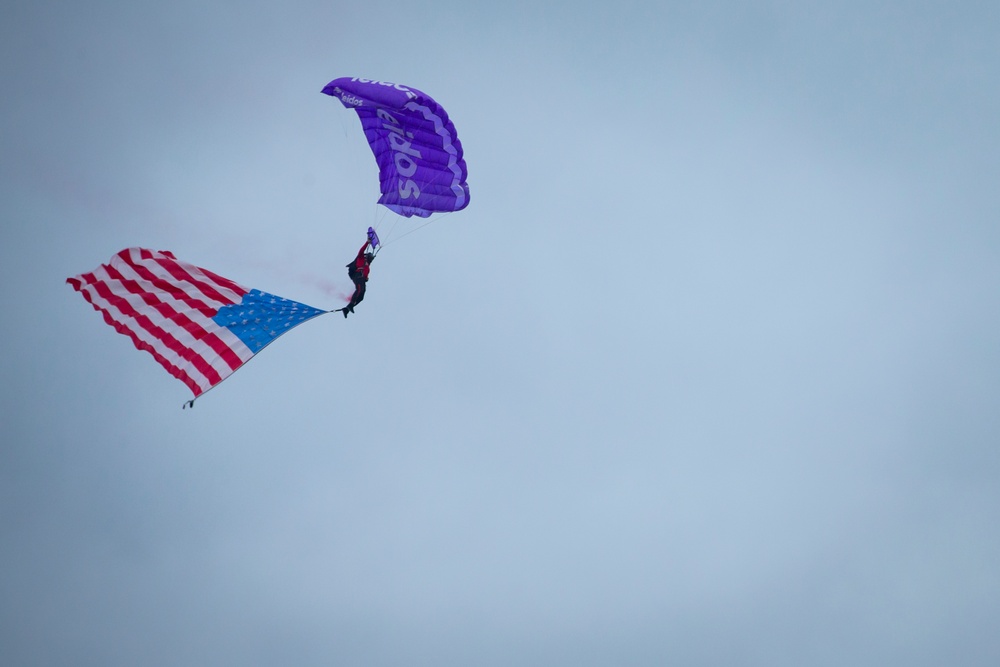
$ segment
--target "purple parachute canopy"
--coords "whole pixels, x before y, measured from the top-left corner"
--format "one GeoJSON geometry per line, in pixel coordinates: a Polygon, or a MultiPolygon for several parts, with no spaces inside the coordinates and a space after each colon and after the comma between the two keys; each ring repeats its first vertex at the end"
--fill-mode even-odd
{"type": "Polygon", "coordinates": [[[381,197],[378,202],[400,215],[426,217],[435,212],[457,211],[467,207],[469,200],[466,163],[463,158],[463,151],[454,126],[444,109],[425,93],[410,87],[387,82],[345,77],[330,82],[322,92],[339,99],[345,107],[354,109],[358,115],[380,171],[381,197]]]}

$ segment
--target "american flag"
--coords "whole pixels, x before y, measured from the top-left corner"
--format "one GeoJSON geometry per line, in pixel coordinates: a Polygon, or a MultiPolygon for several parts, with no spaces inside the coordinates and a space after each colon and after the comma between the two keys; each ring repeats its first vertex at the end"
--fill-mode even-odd
{"type": "Polygon", "coordinates": [[[327,311],[239,285],[210,271],[176,259],[171,252],[129,247],[113,256],[109,263],[66,280],[120,333],[129,336],[137,348],[149,352],[167,371],[187,385],[196,398],[225,379],[276,338],[294,327],[327,311]]]}

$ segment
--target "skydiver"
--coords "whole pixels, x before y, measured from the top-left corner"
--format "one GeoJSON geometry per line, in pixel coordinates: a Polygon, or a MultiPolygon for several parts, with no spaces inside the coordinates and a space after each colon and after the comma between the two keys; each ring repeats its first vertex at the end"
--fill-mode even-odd
{"type": "Polygon", "coordinates": [[[341,309],[345,318],[354,311],[354,307],[363,300],[365,294],[371,263],[375,256],[374,251],[374,246],[369,252],[370,242],[366,241],[359,251],[355,259],[347,265],[349,276],[355,285],[355,289],[350,301],[345,307],[341,309]]]}

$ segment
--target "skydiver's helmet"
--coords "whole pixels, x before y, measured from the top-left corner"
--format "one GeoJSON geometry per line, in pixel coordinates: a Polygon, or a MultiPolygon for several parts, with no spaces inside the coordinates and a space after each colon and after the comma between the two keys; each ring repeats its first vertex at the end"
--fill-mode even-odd
{"type": "Polygon", "coordinates": [[[366,252],[364,256],[366,262],[370,264],[375,257],[375,255],[371,252],[366,252]]]}

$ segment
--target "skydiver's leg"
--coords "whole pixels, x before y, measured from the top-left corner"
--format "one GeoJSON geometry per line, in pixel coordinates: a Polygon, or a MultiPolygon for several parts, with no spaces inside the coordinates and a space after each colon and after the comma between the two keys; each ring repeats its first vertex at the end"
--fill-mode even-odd
{"type": "Polygon", "coordinates": [[[347,307],[350,312],[353,312],[354,307],[363,299],[365,290],[365,281],[360,280],[355,283],[355,290],[347,307]]]}

